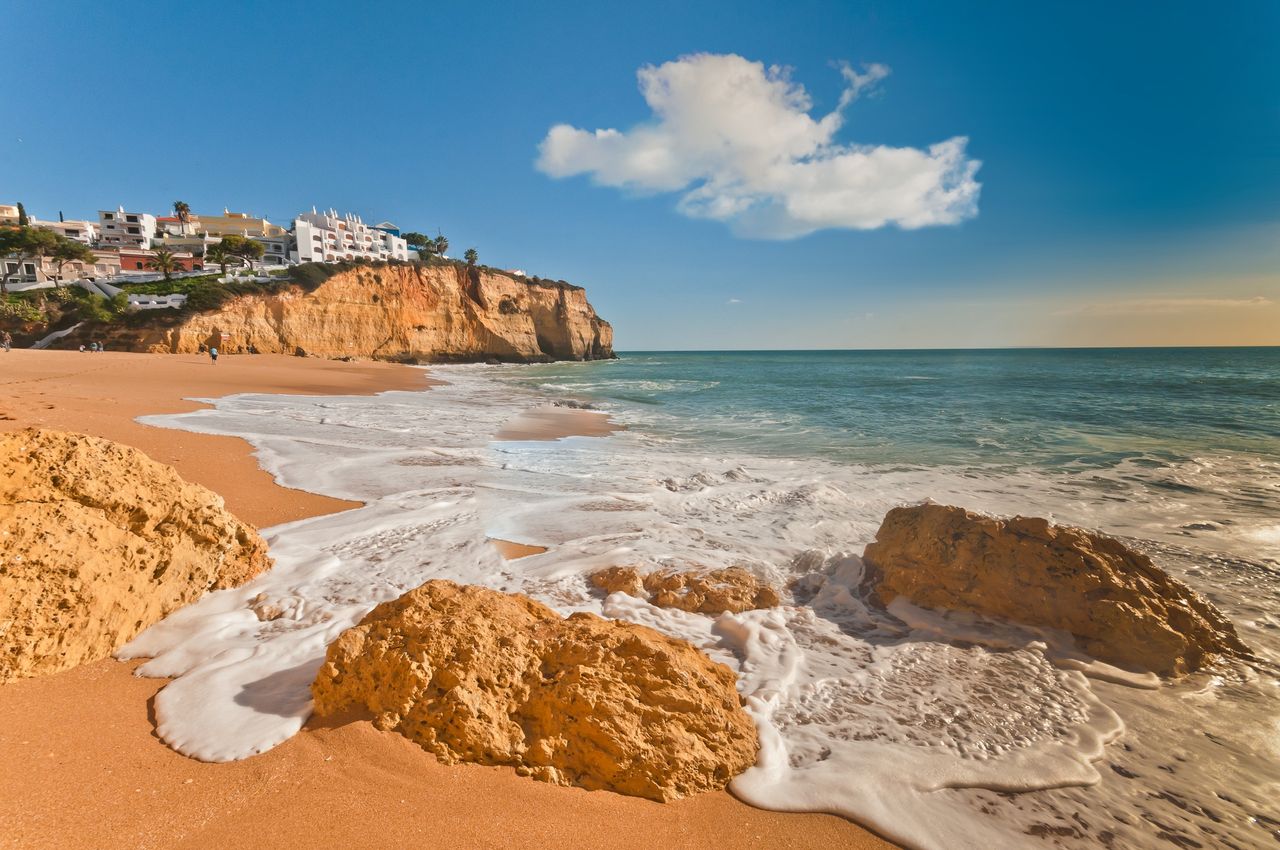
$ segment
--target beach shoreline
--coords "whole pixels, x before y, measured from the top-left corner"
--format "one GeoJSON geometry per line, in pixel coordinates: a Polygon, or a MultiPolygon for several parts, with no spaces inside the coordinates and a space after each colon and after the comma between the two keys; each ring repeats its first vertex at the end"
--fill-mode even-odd
{"type": "Polygon", "coordinates": [[[425,389],[432,383],[424,369],[381,362],[345,362],[280,355],[223,355],[216,365],[203,355],[140,354],[116,352],[36,351],[15,348],[0,359],[0,432],[35,426],[99,436],[139,448],[158,461],[174,467],[186,480],[203,485],[222,496],[233,515],[260,528],[358,507],[359,503],[281,486],[257,463],[252,445],[245,439],[150,426],[136,421],[139,416],[185,413],[209,406],[196,400],[245,393],[304,395],[370,395],[388,391],[425,389]]]}
{"type": "MultiPolygon", "coordinates": [[[[785,814],[752,808],[721,791],[667,804],[534,782],[505,767],[446,766],[399,735],[378,732],[366,721],[308,725],[303,732],[263,755],[232,763],[208,764],[183,757],[155,737],[152,700],[166,680],[135,678],[132,663],[104,660],[58,674],[0,685],[0,763],[23,766],[0,774],[0,847],[185,847],[256,844],[309,848],[325,843],[402,843],[415,838],[461,846],[528,847],[550,844],[573,847],[891,847],[843,817],[819,814],[785,814]]],[[[316,395],[350,395],[425,388],[430,381],[420,369],[381,363],[351,363],[266,355],[222,358],[216,367],[198,356],[13,351],[2,360],[0,429],[40,426],[93,434],[134,446],[223,496],[233,513],[261,527],[356,507],[359,503],[283,488],[258,466],[248,442],[239,439],[152,427],[134,421],[137,416],[198,410],[193,399],[249,392],[316,395]]]]}

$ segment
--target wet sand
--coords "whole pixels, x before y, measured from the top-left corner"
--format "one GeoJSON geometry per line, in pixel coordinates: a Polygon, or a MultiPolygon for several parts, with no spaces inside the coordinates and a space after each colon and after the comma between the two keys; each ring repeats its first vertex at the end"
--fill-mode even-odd
{"type": "MultiPolygon", "coordinates": [[[[266,754],[229,764],[206,764],[176,754],[155,737],[151,701],[165,680],[135,678],[132,665],[106,659],[59,674],[0,685],[0,848],[79,848],[394,847],[422,843],[449,847],[716,848],[883,848],[892,846],[842,818],[818,814],[782,814],[753,809],[722,791],[664,804],[614,794],[551,786],[518,776],[509,768],[445,765],[400,735],[378,732],[366,721],[311,727],[266,754]]],[[[223,357],[215,368],[199,357],[16,351],[0,356],[0,429],[39,425],[96,434],[133,445],[223,495],[232,511],[253,523],[267,525],[354,506],[347,502],[280,487],[258,468],[245,441],[138,425],[133,416],[195,409],[184,397],[214,397],[239,392],[346,394],[426,387],[423,370],[376,363],[353,364],[280,356],[223,357]]],[[[570,410],[533,418],[543,433],[574,434],[568,423],[607,423],[602,415],[570,410]]],[[[535,548],[502,540],[507,558],[531,554],[535,548]]]]}
{"type": "Polygon", "coordinates": [[[226,764],[206,764],[176,754],[153,736],[149,701],[164,682],[130,676],[131,664],[104,660],[56,675],[0,685],[0,847],[11,848],[292,848],[437,846],[441,847],[582,848],[889,848],[846,820],[831,816],[771,813],[749,807],[720,792],[664,804],[608,793],[553,786],[520,777],[507,768],[444,764],[400,735],[376,731],[366,720],[330,727],[311,727],[265,755],[226,764]]]}
{"type": "Polygon", "coordinates": [[[220,357],[216,367],[207,357],[196,355],[166,355],[16,350],[0,355],[0,431],[36,426],[96,435],[141,448],[156,460],[174,466],[183,477],[220,493],[234,515],[260,528],[359,506],[352,502],[279,486],[257,463],[249,443],[239,438],[206,435],[142,425],[133,420],[140,415],[187,412],[205,406],[185,399],[218,397],[240,393],[265,393],[315,395],[364,395],[390,390],[422,389],[430,384],[425,370],[394,364],[371,362],[353,363],[278,355],[231,355],[220,357]]]}
{"type": "Polygon", "coordinates": [[[624,428],[611,421],[606,413],[589,410],[546,405],[523,412],[504,425],[494,437],[500,441],[549,441],[578,436],[595,437],[606,436],[624,428]]]}

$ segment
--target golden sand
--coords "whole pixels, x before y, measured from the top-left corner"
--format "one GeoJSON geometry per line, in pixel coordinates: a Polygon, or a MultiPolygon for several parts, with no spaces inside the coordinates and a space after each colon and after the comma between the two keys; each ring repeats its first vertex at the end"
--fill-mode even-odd
{"type": "MultiPolygon", "coordinates": [[[[165,681],[132,677],[131,665],[109,660],[0,687],[0,848],[287,848],[424,846],[542,848],[883,848],[892,846],[842,818],[819,814],[787,814],[757,810],[720,791],[663,804],[606,792],[554,786],[519,777],[509,768],[443,764],[401,735],[378,732],[366,721],[314,723],[292,739],[263,755],[227,764],[206,764],[178,755],[153,735],[152,699],[165,681]]],[[[0,429],[39,425],[94,434],[132,445],[224,496],[233,513],[262,526],[355,506],[348,502],[280,487],[258,468],[246,441],[139,425],[134,416],[196,409],[187,399],[240,393],[351,394],[426,387],[422,370],[379,363],[346,363],[280,356],[222,357],[216,367],[200,356],[16,351],[0,355],[0,429]]]]}

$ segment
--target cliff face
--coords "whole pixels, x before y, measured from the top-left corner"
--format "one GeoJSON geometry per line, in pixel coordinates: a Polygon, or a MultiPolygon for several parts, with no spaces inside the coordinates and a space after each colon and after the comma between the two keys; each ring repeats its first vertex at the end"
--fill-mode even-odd
{"type": "Polygon", "coordinates": [[[354,356],[393,360],[484,360],[521,361],[602,359],[612,357],[612,326],[597,316],[580,287],[548,282],[532,283],[482,269],[448,265],[426,266],[408,264],[364,267],[340,271],[310,292],[297,287],[274,294],[240,296],[213,312],[194,314],[168,326],[133,326],[95,332],[112,349],[190,354],[212,345],[227,353],[246,352],[250,346],[262,353],[306,354],[328,357],[354,356]]]}

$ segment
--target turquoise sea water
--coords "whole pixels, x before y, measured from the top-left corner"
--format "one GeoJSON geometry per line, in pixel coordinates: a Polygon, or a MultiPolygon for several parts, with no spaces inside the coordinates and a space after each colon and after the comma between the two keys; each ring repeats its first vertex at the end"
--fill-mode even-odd
{"type": "Polygon", "coordinates": [[[331,640],[379,603],[435,577],[527,594],[565,614],[582,611],[639,623],[688,641],[732,669],[763,742],[756,765],[733,781],[733,794],[768,809],[842,813],[913,849],[1273,847],[1277,832],[1280,666],[1280,349],[1193,350],[736,353],[630,353],[613,362],[432,368],[441,383],[428,391],[349,397],[231,396],[209,408],[152,422],[251,439],[264,466],[286,485],[363,503],[363,508],[267,530],[277,568],[237,590],[211,596],[142,634],[125,652],[153,657],[143,675],[179,676],[157,698],[158,733],[183,753],[218,760],[260,752],[297,732],[310,709],[308,688],[331,640]],[[889,509],[924,499],[1002,515],[1040,516],[1121,537],[1218,606],[1257,655],[1162,683],[1079,656],[1067,635],[899,606],[886,611],[864,596],[861,553],[889,509]],[[782,607],[713,618],[658,608],[627,594],[600,595],[586,577],[597,568],[625,563],[647,568],[744,567],[783,591],[782,607]],[[534,411],[586,402],[627,429],[607,437],[535,441],[493,439],[534,411]],[[547,551],[511,562],[498,558],[491,537],[536,544],[547,551]],[[261,681],[281,682],[263,706],[243,699],[261,681]],[[289,616],[262,623],[252,609],[266,599],[289,616]]]}
{"type": "Polygon", "coordinates": [[[527,368],[517,380],[609,402],[653,408],[667,430],[773,454],[810,455],[863,463],[1030,464],[1047,467],[1108,466],[1127,458],[1174,460],[1209,453],[1240,453],[1280,459],[1280,348],[734,352],[628,352],[617,361],[590,365],[556,364],[527,368]]]}

